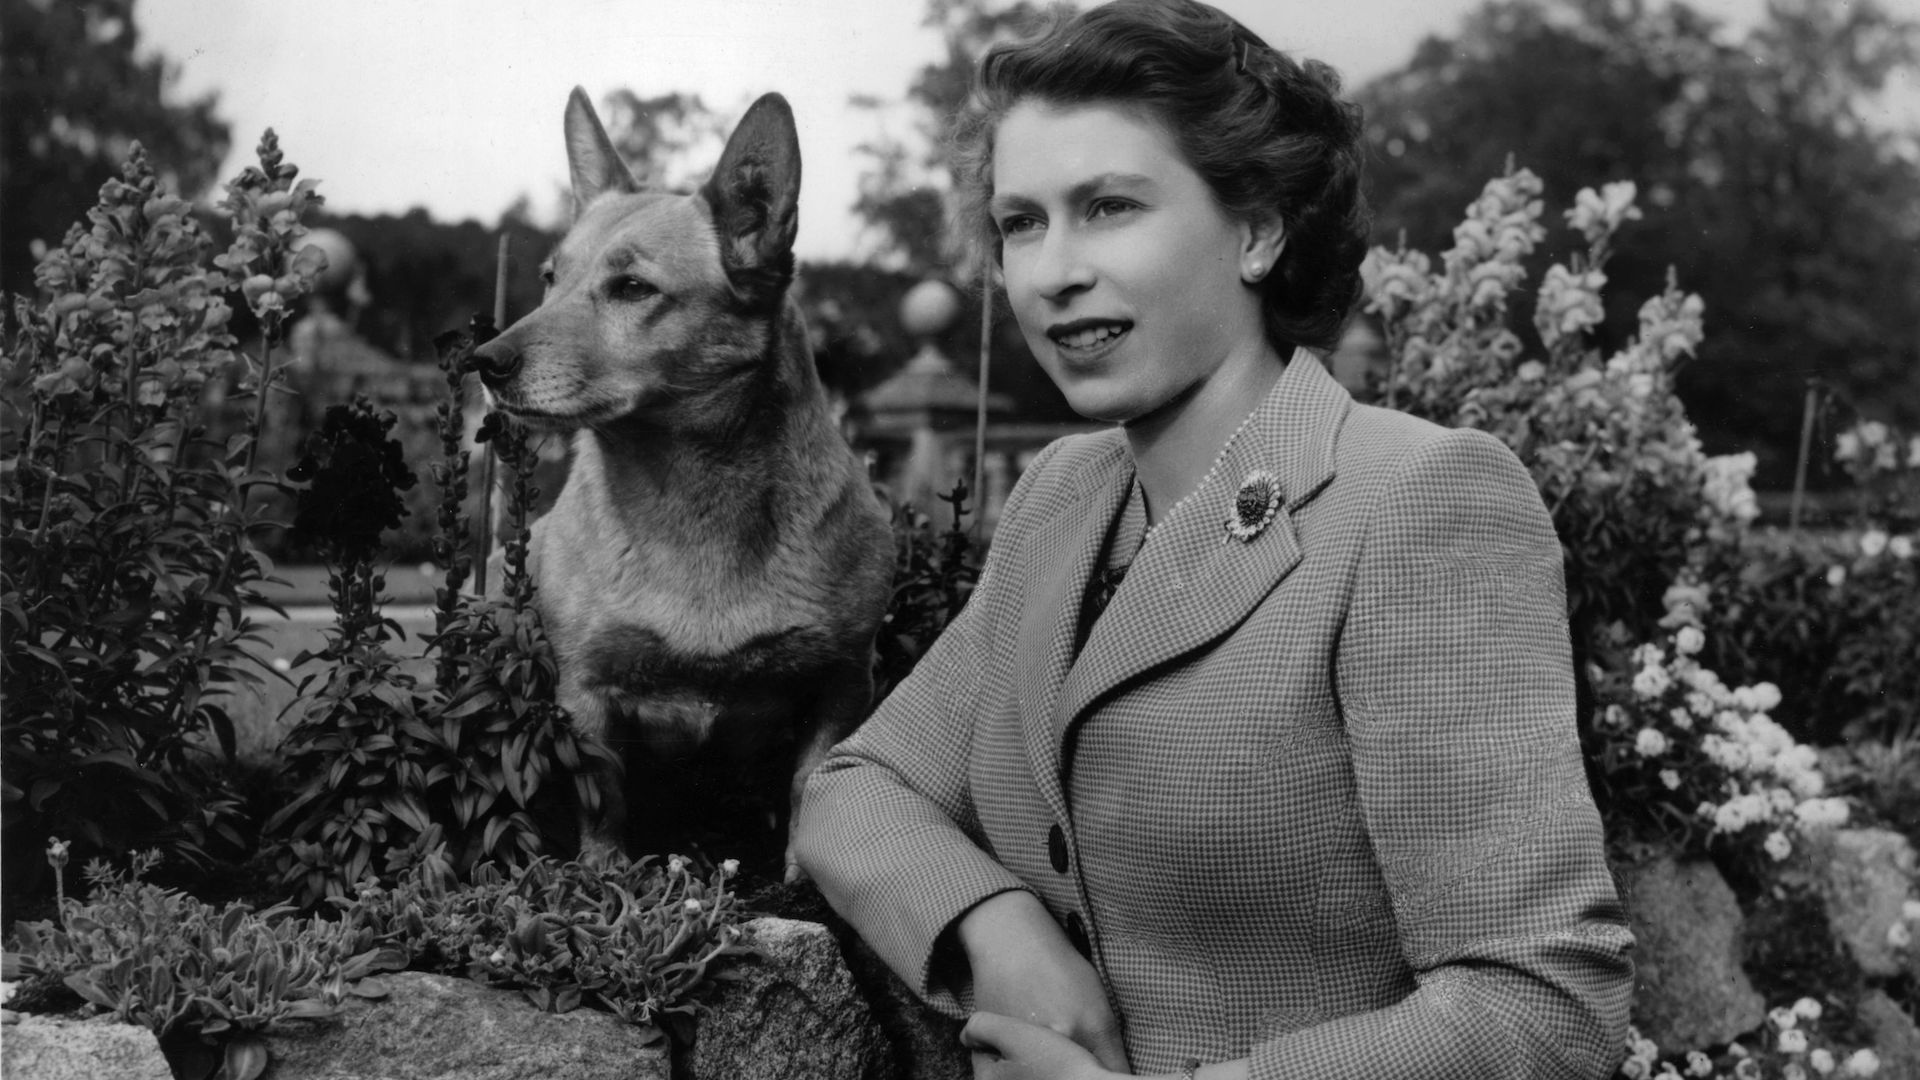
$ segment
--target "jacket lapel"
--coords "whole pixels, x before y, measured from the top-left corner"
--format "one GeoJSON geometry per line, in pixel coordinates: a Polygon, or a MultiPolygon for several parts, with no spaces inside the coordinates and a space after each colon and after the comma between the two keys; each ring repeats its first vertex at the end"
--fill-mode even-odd
{"type": "Polygon", "coordinates": [[[1022,734],[1043,797],[1061,822],[1067,820],[1067,809],[1059,781],[1057,746],[1051,721],[1074,659],[1073,649],[1082,599],[1108,529],[1130,489],[1134,473],[1122,439],[1115,439],[1109,450],[1075,476],[1067,477],[1067,499],[1043,511],[1050,515],[1030,533],[1018,559],[1028,591],[1022,602],[1015,663],[1022,734]]]}
{"type": "MultiPolygon", "coordinates": [[[[1208,485],[1179,516],[1165,523],[1143,549],[1070,670],[1044,725],[1052,767],[1044,774],[1056,780],[1063,739],[1088,708],[1125,681],[1214,640],[1236,626],[1303,558],[1292,516],[1333,478],[1333,444],[1353,401],[1313,354],[1299,349],[1208,485]],[[1264,531],[1246,543],[1227,536],[1224,521],[1243,479],[1257,468],[1279,477],[1283,507],[1264,531]]],[[[1050,598],[1066,628],[1063,648],[1070,660],[1073,626],[1093,558],[1118,502],[1110,500],[1091,527],[1091,551],[1083,556],[1063,598],[1050,598]]]]}

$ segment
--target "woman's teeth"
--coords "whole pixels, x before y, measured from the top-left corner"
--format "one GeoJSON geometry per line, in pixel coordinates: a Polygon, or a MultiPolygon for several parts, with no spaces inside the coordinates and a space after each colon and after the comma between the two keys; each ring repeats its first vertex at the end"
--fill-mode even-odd
{"type": "Polygon", "coordinates": [[[1101,343],[1124,332],[1124,327],[1110,325],[1086,329],[1063,335],[1058,339],[1062,345],[1072,348],[1087,348],[1101,343]]]}

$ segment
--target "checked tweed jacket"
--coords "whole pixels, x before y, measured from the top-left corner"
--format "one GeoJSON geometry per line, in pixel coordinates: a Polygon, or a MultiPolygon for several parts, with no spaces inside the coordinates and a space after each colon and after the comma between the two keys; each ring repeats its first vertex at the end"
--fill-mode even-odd
{"type": "Polygon", "coordinates": [[[1035,892],[1103,976],[1136,1073],[1173,1072],[1187,1055],[1210,1061],[1250,1056],[1253,1077],[1476,1078],[1606,1077],[1621,1058],[1632,976],[1626,919],[1602,855],[1602,834],[1577,748],[1560,545],[1529,474],[1497,439],[1354,403],[1311,354],[1298,351],[1206,490],[1153,534],[1076,656],[1073,649],[1083,593],[1134,477],[1119,431],[1067,438],[1044,449],[1011,494],[977,591],[909,678],[812,775],[798,822],[799,857],[830,901],[899,974],[945,1010],[965,1011],[970,988],[941,984],[943,932],[980,900],[1011,888],[1035,892]],[[1281,478],[1284,508],[1250,543],[1225,539],[1223,518],[1242,476],[1257,468],[1281,478]]]}

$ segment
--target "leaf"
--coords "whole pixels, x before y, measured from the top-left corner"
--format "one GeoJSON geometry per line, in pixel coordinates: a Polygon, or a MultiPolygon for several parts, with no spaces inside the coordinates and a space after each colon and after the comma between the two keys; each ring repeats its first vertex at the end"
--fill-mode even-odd
{"type": "Polygon", "coordinates": [[[226,1044],[222,1080],[256,1080],[266,1070],[270,1057],[266,1040],[260,1035],[251,1033],[237,1037],[226,1044]]]}
{"type": "Polygon", "coordinates": [[[357,997],[370,1000],[383,1000],[391,995],[391,990],[386,982],[374,977],[367,977],[354,982],[349,988],[349,992],[357,997]]]}

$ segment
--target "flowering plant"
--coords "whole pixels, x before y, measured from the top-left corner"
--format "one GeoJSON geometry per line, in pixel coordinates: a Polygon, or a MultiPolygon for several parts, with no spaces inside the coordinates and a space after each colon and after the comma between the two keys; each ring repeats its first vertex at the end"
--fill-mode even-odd
{"type": "Polygon", "coordinates": [[[1768,682],[1730,688],[1697,658],[1706,646],[1710,588],[1687,578],[1665,590],[1662,640],[1642,644],[1631,651],[1631,664],[1595,673],[1596,696],[1605,703],[1587,737],[1587,754],[1596,767],[1597,795],[1615,828],[1637,839],[1666,838],[1697,849],[1717,840],[1758,847],[1775,862],[1791,855],[1793,834],[1845,824],[1850,814],[1846,801],[1828,797],[1817,751],[1795,739],[1768,714],[1782,703],[1780,689],[1768,682]]]}
{"type": "MultiPolygon", "coordinates": [[[[302,198],[236,211],[236,246],[219,257],[185,201],[164,189],[145,152],[136,143],[118,177],[102,185],[97,203],[35,267],[40,298],[18,300],[0,346],[0,682],[7,721],[1,748],[8,876],[29,883],[45,870],[22,857],[56,831],[93,850],[122,853],[153,844],[200,861],[221,847],[244,849],[238,800],[205,774],[209,747],[232,755],[236,734],[220,691],[255,679],[248,608],[272,569],[251,543],[264,521],[248,496],[267,481],[250,468],[260,417],[223,444],[207,438],[211,392],[240,360],[226,295],[242,288],[241,269],[276,268],[275,291],[284,301],[309,285],[313,260],[294,254],[301,212],[319,201],[308,185],[302,198]]],[[[292,174],[270,133],[262,143],[260,176],[292,174]]],[[[261,187],[242,178],[229,191],[261,187]]]]}
{"type": "Polygon", "coordinates": [[[1816,1077],[1861,1078],[1877,1076],[1882,1063],[1872,1049],[1859,1049],[1849,1053],[1832,1045],[1819,1030],[1824,1008],[1816,998],[1801,997],[1791,1006],[1773,1007],[1752,1046],[1733,1041],[1717,1056],[1695,1049],[1680,1057],[1664,1058],[1659,1047],[1630,1026],[1627,1043],[1628,1054],[1617,1075],[1628,1080],[1811,1080],[1816,1077]]]}
{"type": "Polygon", "coordinates": [[[1526,282],[1524,262],[1544,236],[1540,180],[1528,171],[1511,169],[1488,183],[1458,229],[1437,273],[1422,252],[1375,248],[1363,264],[1369,311],[1382,319],[1391,365],[1379,390],[1384,403],[1450,426],[1474,426],[1500,436],[1532,471],[1568,550],[1568,583],[1577,650],[1596,629],[1619,619],[1647,634],[1659,616],[1645,605],[1689,560],[1689,547],[1702,539],[1731,541],[1758,515],[1750,487],[1751,457],[1708,458],[1673,389],[1672,374],[1702,340],[1702,302],[1672,284],[1640,306],[1638,334],[1609,356],[1589,339],[1602,320],[1606,268],[1618,229],[1640,216],[1630,181],[1581,191],[1564,219],[1586,244],[1568,263],[1550,266],[1542,280],[1531,321],[1542,351],[1535,356],[1508,323],[1508,301],[1526,282]]]}

